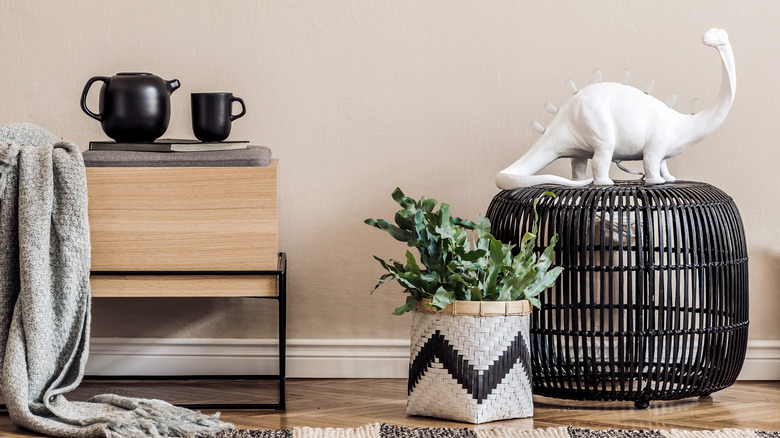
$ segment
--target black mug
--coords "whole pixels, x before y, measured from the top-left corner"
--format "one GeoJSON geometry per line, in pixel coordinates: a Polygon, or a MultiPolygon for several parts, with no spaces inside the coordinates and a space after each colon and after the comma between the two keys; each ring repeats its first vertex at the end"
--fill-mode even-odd
{"type": "Polygon", "coordinates": [[[246,108],[244,102],[241,98],[234,97],[232,93],[222,92],[216,92],[214,93],[191,93],[192,123],[194,135],[198,139],[204,142],[212,142],[223,141],[229,136],[231,129],[231,122],[243,116],[246,112],[246,108]],[[236,115],[232,115],[232,104],[235,100],[241,104],[241,112],[236,115]]]}

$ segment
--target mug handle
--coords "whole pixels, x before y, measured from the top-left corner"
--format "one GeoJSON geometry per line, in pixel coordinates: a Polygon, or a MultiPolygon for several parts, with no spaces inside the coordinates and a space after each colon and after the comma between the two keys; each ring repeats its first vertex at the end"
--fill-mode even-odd
{"type": "Polygon", "coordinates": [[[231,122],[245,115],[246,111],[245,103],[244,102],[241,98],[237,97],[232,97],[231,100],[231,104],[235,101],[239,102],[241,105],[241,112],[237,115],[232,115],[230,116],[230,120],[231,122]]]}
{"type": "Polygon", "coordinates": [[[109,77],[96,76],[88,80],[83,90],[81,97],[81,107],[84,112],[91,117],[101,122],[102,122],[102,115],[94,113],[88,109],[86,99],[87,101],[87,95],[89,91],[92,84],[97,81],[102,81],[108,85],[109,77]]]}

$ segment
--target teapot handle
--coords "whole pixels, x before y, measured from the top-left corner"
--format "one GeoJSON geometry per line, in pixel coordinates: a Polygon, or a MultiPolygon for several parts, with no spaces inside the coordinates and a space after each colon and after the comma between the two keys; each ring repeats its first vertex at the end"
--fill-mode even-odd
{"type": "Polygon", "coordinates": [[[104,81],[107,85],[109,77],[97,76],[88,80],[83,90],[81,97],[81,107],[84,112],[91,117],[101,122],[102,122],[102,115],[94,113],[88,109],[86,99],[91,86],[94,82],[99,81],[104,81]]]}

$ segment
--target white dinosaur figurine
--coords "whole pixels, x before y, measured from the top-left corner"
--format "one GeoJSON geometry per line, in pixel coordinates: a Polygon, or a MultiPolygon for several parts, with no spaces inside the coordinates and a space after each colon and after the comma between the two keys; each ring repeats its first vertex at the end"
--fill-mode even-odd
{"type": "Polygon", "coordinates": [[[700,112],[689,115],[677,112],[659,100],[634,87],[612,82],[594,83],[576,92],[558,112],[538,140],[527,153],[496,176],[496,185],[503,190],[548,183],[582,187],[592,182],[597,185],[613,185],[608,173],[612,161],[643,160],[645,180],[647,184],[659,184],[676,180],[668,171],[666,159],[676,156],[713,133],[723,122],[732,105],[736,87],[735,64],[727,33],[721,29],[709,29],[702,38],[704,44],[718,50],[723,64],[721,89],[714,103],[700,112]],[[557,158],[572,158],[572,180],[553,175],[534,175],[557,158]],[[587,160],[591,158],[594,179],[586,179],[587,160]]]}

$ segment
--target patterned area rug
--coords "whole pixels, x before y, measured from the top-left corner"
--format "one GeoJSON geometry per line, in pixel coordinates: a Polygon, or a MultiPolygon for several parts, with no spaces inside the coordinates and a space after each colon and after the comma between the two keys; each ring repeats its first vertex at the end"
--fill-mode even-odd
{"type": "Polygon", "coordinates": [[[475,430],[463,428],[412,428],[376,423],[352,429],[328,428],[300,428],[273,430],[235,430],[223,432],[218,438],[780,438],[780,431],[772,432],[742,429],[727,429],[711,431],[653,430],[595,430],[566,427],[526,430],[503,427],[475,430]]]}

